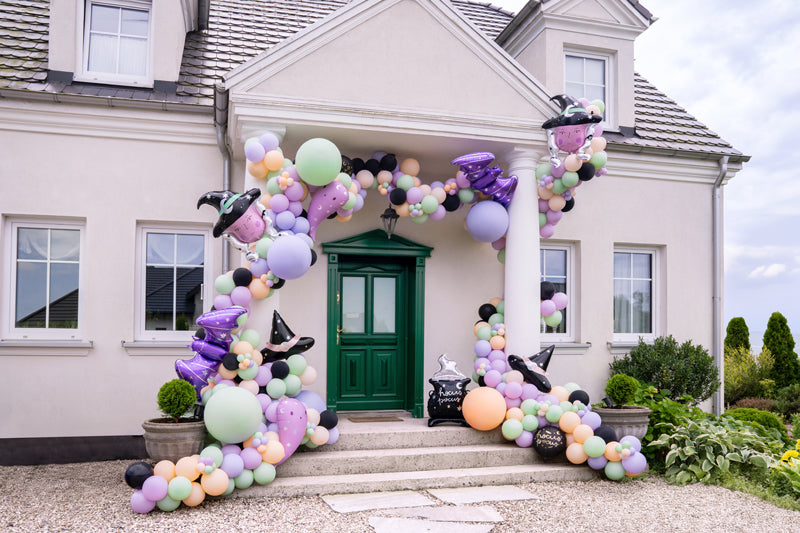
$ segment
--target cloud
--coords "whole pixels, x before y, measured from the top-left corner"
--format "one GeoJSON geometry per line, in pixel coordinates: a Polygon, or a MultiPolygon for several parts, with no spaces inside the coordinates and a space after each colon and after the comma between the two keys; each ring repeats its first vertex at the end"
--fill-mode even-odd
{"type": "Polygon", "coordinates": [[[787,272],[787,265],[779,263],[774,263],[767,266],[760,266],[749,273],[748,277],[749,279],[768,278],[773,278],[787,272]]]}

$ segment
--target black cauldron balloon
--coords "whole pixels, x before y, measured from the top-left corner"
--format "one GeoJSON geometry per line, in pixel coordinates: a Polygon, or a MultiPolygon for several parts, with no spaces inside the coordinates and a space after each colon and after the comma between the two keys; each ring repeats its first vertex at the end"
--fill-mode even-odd
{"type": "Polygon", "coordinates": [[[466,387],[471,380],[458,371],[455,361],[450,360],[446,354],[441,354],[438,360],[440,368],[429,381],[433,386],[433,390],[429,391],[428,408],[429,418],[428,423],[429,427],[445,422],[457,423],[464,426],[468,425],[463,416],[462,405],[467,392],[466,387]]]}
{"type": "Polygon", "coordinates": [[[586,161],[591,157],[584,152],[589,147],[594,134],[594,126],[603,120],[602,115],[587,112],[575,98],[565,94],[561,94],[550,98],[561,106],[562,111],[559,116],[550,119],[543,123],[542,128],[547,131],[548,139],[548,145],[551,156],[550,163],[557,168],[562,164],[557,155],[559,150],[570,153],[576,153],[579,160],[586,161]]]}
{"type": "Polygon", "coordinates": [[[494,154],[487,152],[477,152],[464,155],[452,160],[451,164],[457,165],[466,176],[470,183],[472,189],[485,193],[505,207],[510,204],[519,179],[514,175],[505,177],[501,175],[503,171],[500,167],[496,166],[489,168],[489,166],[495,158],[494,154]]]}

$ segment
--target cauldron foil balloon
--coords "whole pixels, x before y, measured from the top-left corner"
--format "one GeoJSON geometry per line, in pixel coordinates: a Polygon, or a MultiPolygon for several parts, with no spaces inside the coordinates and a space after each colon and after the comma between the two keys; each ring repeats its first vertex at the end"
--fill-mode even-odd
{"type": "Polygon", "coordinates": [[[433,386],[433,390],[429,392],[428,407],[429,419],[428,423],[429,427],[445,422],[453,422],[464,426],[468,425],[464,419],[461,407],[467,392],[466,386],[472,380],[459,372],[454,361],[448,359],[447,354],[441,354],[438,360],[440,368],[429,381],[433,386]]]}
{"type": "Polygon", "coordinates": [[[591,157],[584,152],[590,146],[596,124],[602,121],[603,116],[588,112],[572,96],[561,94],[550,98],[561,106],[562,111],[559,116],[550,119],[543,123],[542,128],[547,131],[548,139],[548,145],[551,156],[550,162],[557,169],[562,163],[557,155],[559,150],[570,153],[576,153],[579,160],[588,161],[591,157]]]}

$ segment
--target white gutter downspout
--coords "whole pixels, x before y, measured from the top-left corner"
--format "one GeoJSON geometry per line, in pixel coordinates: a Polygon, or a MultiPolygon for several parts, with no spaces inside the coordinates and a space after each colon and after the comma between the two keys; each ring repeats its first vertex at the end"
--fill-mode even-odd
{"type": "MultiPolygon", "coordinates": [[[[232,160],[231,150],[226,140],[228,121],[228,100],[229,94],[227,90],[224,90],[220,84],[216,84],[214,94],[214,121],[216,132],[218,147],[223,157],[223,169],[222,190],[230,190],[230,180],[232,160]]],[[[229,260],[230,250],[227,242],[223,240],[222,259],[222,273],[229,271],[229,260]]]]}
{"type": "Polygon", "coordinates": [[[713,218],[713,289],[712,300],[713,342],[712,351],[719,374],[720,387],[713,397],[713,415],[720,416],[724,411],[724,353],[722,332],[723,316],[722,298],[723,284],[723,221],[722,188],[723,181],[727,175],[729,156],[723,156],[719,161],[719,173],[714,183],[713,190],[712,214],[713,218]]]}

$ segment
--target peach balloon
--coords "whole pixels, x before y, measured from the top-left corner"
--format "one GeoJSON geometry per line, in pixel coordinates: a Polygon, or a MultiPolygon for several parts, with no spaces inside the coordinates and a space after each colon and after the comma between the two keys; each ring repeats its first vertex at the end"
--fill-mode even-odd
{"type": "Polygon", "coordinates": [[[233,380],[238,374],[236,370],[229,370],[220,364],[218,371],[219,375],[224,379],[233,380]]]}
{"type": "Polygon", "coordinates": [[[516,382],[517,383],[522,384],[524,380],[523,374],[517,370],[511,370],[506,374],[505,379],[506,383],[516,382]]]}
{"type": "Polygon", "coordinates": [[[184,504],[190,507],[196,506],[200,504],[204,501],[206,494],[200,484],[201,483],[193,482],[191,492],[189,496],[183,500],[184,504]]]}
{"type": "Polygon", "coordinates": [[[264,164],[269,171],[277,171],[281,169],[284,163],[284,157],[282,153],[278,150],[271,150],[265,154],[264,161],[263,159],[264,164]]]}
{"type": "Polygon", "coordinates": [[[255,349],[249,342],[245,341],[237,341],[232,347],[231,351],[238,355],[246,354],[251,352],[255,349]]]}
{"type": "Polygon", "coordinates": [[[566,439],[566,443],[567,447],[576,442],[575,441],[574,436],[570,433],[568,433],[565,435],[566,439]]]}
{"type": "Polygon", "coordinates": [[[502,350],[505,348],[506,342],[504,337],[499,335],[495,335],[490,338],[489,342],[493,350],[502,350]]]}
{"type": "Polygon", "coordinates": [[[265,208],[270,209],[270,203],[272,196],[271,194],[267,193],[263,193],[260,199],[262,204],[265,208]]]}
{"type": "Polygon", "coordinates": [[[218,468],[207,474],[203,474],[201,478],[200,484],[205,493],[211,496],[218,496],[223,494],[227,490],[229,483],[229,478],[225,471],[218,468]]]}
{"type": "Polygon", "coordinates": [[[558,195],[554,195],[548,199],[548,207],[553,211],[561,211],[566,205],[566,199],[562,196],[558,195]]]}
{"type": "Polygon", "coordinates": [[[382,170],[378,172],[376,177],[379,184],[388,184],[392,182],[393,176],[391,172],[387,170],[382,170]]]}
{"type": "Polygon", "coordinates": [[[247,162],[247,172],[255,178],[258,179],[264,179],[267,175],[269,171],[262,161],[254,163],[255,162],[247,162]]]}
{"type": "Polygon", "coordinates": [[[199,477],[200,473],[196,468],[198,460],[191,457],[183,457],[176,462],[175,469],[175,475],[185,477],[191,481],[193,481],[199,477]]]}
{"type": "Polygon", "coordinates": [[[559,402],[565,401],[569,401],[569,394],[570,394],[568,390],[562,386],[552,386],[552,390],[548,393],[558,398],[559,402]]]}
{"type": "Polygon", "coordinates": [[[356,180],[358,181],[362,188],[366,189],[370,188],[373,184],[375,178],[369,170],[364,169],[360,171],[356,174],[356,180]]]}
{"type": "Polygon", "coordinates": [[[248,287],[254,299],[261,299],[265,298],[269,296],[270,290],[260,278],[254,278],[249,285],[248,287]]]}
{"type": "Polygon", "coordinates": [[[490,299],[488,303],[496,307],[497,307],[498,304],[504,300],[500,297],[494,297],[490,299]]]}
{"type": "Polygon", "coordinates": [[[342,222],[347,222],[352,218],[352,214],[345,216],[337,215],[336,219],[342,222]]]}
{"type": "Polygon", "coordinates": [[[314,426],[318,425],[320,420],[320,413],[316,409],[310,408],[306,408],[307,423],[308,423],[314,426]]]}
{"type": "Polygon", "coordinates": [[[447,194],[444,190],[443,188],[436,188],[432,190],[431,194],[437,201],[440,204],[446,200],[447,194]]]}
{"type": "Polygon", "coordinates": [[[504,418],[509,419],[515,419],[521,422],[524,416],[525,416],[523,411],[517,407],[508,409],[504,418]]]}
{"type": "Polygon", "coordinates": [[[263,362],[263,354],[258,350],[254,349],[250,354],[251,355],[251,359],[255,362],[256,366],[260,366],[263,362]]]}
{"type": "Polygon", "coordinates": [[[494,429],[502,423],[505,417],[506,410],[506,403],[502,394],[493,388],[489,387],[478,387],[468,392],[463,401],[462,410],[466,422],[472,427],[477,430],[486,431],[494,429]]]}
{"type": "Polygon", "coordinates": [[[395,209],[399,216],[404,217],[408,217],[410,213],[409,209],[409,205],[406,201],[404,203],[396,207],[395,209]]]}
{"type": "Polygon", "coordinates": [[[561,430],[568,434],[573,432],[574,430],[581,422],[580,416],[576,412],[568,411],[563,413],[559,420],[559,426],[561,430]]]}
{"type": "Polygon", "coordinates": [[[175,465],[172,461],[166,460],[162,460],[157,463],[154,467],[154,475],[157,475],[167,480],[168,482],[176,476],[175,469],[175,465]]]}
{"type": "Polygon", "coordinates": [[[416,176],[419,174],[420,168],[418,161],[412,158],[407,158],[402,161],[399,169],[402,173],[407,174],[412,176],[416,176]]]}
{"type": "Polygon", "coordinates": [[[427,184],[421,184],[419,187],[420,189],[423,193],[423,195],[430,195],[432,192],[431,187],[427,184]]]}
{"type": "Polygon", "coordinates": [[[473,329],[473,333],[477,336],[477,333],[480,328],[484,326],[491,326],[487,323],[489,322],[481,321],[475,324],[473,329]]]}
{"type": "Polygon", "coordinates": [[[590,144],[590,148],[595,152],[597,152],[605,150],[607,143],[606,139],[602,137],[593,137],[590,144]]]}
{"type": "Polygon", "coordinates": [[[543,187],[539,186],[537,189],[539,198],[546,200],[548,200],[554,196],[555,194],[550,189],[543,187]]]}
{"type": "Polygon", "coordinates": [[[579,160],[576,154],[569,154],[564,161],[564,166],[565,170],[574,172],[581,168],[582,162],[583,161],[579,160]]]}
{"type": "Polygon", "coordinates": [[[585,424],[580,424],[574,428],[572,434],[574,438],[576,443],[583,444],[586,439],[594,435],[594,433],[591,427],[585,424]]]}
{"type": "Polygon", "coordinates": [[[309,193],[308,187],[305,182],[301,181],[300,182],[303,188],[303,194],[299,201],[304,201],[307,197],[309,193]]]}
{"type": "Polygon", "coordinates": [[[308,366],[303,373],[299,376],[302,384],[307,386],[312,384],[316,381],[317,377],[317,372],[312,366],[308,366]]]}
{"type": "Polygon", "coordinates": [[[317,445],[323,445],[328,442],[329,436],[329,432],[326,427],[318,426],[313,434],[310,438],[311,442],[317,445]]]}
{"type": "Polygon", "coordinates": [[[621,461],[621,458],[619,454],[616,450],[616,446],[620,443],[613,441],[608,443],[607,443],[604,455],[609,461],[621,461]]]}
{"type": "Polygon", "coordinates": [[[253,380],[242,380],[238,385],[238,387],[242,388],[250,392],[254,395],[257,395],[259,390],[259,385],[253,380]]]}
{"type": "Polygon", "coordinates": [[[584,452],[582,444],[575,442],[567,447],[566,452],[566,456],[569,461],[574,464],[582,464],[588,460],[588,455],[584,452]]]}
{"type": "Polygon", "coordinates": [[[266,462],[274,465],[283,459],[285,455],[285,450],[282,444],[277,440],[269,440],[266,445],[266,450],[262,454],[262,459],[266,462]]]}

